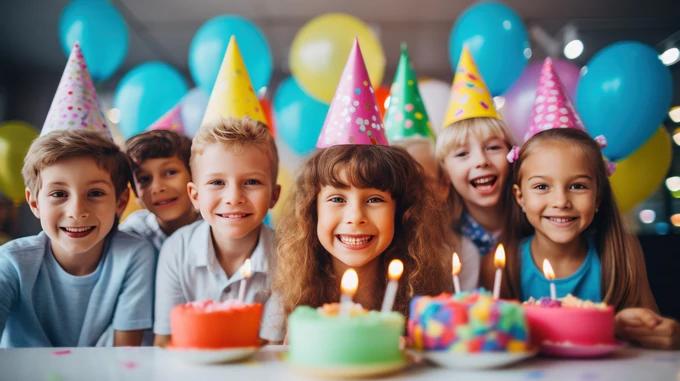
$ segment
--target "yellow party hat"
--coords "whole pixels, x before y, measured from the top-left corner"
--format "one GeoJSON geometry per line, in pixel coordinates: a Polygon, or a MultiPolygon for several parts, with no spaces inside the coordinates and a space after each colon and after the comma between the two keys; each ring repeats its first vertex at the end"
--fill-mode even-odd
{"type": "Polygon", "coordinates": [[[252,86],[249,75],[245,66],[235,38],[232,34],[227,48],[206,109],[201,125],[228,118],[240,119],[246,116],[268,125],[264,112],[252,86]]]}
{"type": "Polygon", "coordinates": [[[465,46],[461,54],[453,82],[449,104],[444,120],[444,127],[447,127],[456,122],[470,118],[487,117],[501,119],[494,105],[491,94],[483,80],[469,50],[465,46]]]}

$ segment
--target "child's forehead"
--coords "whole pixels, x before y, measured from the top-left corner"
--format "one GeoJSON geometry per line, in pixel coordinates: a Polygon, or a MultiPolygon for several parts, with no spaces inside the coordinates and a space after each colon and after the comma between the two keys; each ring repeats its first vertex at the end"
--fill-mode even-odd
{"type": "Polygon", "coordinates": [[[195,166],[194,170],[203,173],[210,173],[215,172],[233,174],[252,172],[260,172],[270,173],[272,165],[271,161],[266,152],[262,147],[254,144],[233,144],[213,143],[206,146],[198,156],[198,160],[195,161],[195,166]],[[234,161],[241,165],[233,165],[234,161]]]}
{"type": "Polygon", "coordinates": [[[94,158],[83,156],[64,159],[60,160],[45,167],[40,171],[40,175],[43,185],[48,185],[52,183],[56,183],[70,185],[76,185],[100,183],[109,185],[113,187],[112,176],[107,170],[100,166],[94,158]]]}
{"type": "Polygon", "coordinates": [[[153,157],[145,159],[140,163],[136,169],[136,172],[143,170],[147,171],[163,167],[168,165],[179,164],[183,167],[185,166],[184,161],[177,155],[172,155],[168,156],[158,157],[153,157]]]}

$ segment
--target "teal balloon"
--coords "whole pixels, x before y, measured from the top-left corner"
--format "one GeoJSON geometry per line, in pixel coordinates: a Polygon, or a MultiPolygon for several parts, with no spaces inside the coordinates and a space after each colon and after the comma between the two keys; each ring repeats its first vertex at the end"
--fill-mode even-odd
{"type": "Polygon", "coordinates": [[[576,95],[576,108],[591,136],[604,135],[608,143],[604,151],[605,155],[614,160],[618,160],[632,154],[653,135],[665,118],[672,100],[672,79],[669,69],[661,63],[656,50],[642,43],[631,41],[614,43],[600,51],[588,62],[578,83],[576,95]]]}
{"type": "Polygon", "coordinates": [[[59,23],[59,30],[62,49],[68,56],[74,43],[79,42],[91,76],[96,82],[109,78],[120,66],[124,61],[128,48],[128,30],[123,16],[112,4],[105,0],[74,0],[63,9],[59,23]]]}
{"type": "Polygon", "coordinates": [[[141,64],[126,74],[121,80],[116,89],[114,97],[114,106],[120,110],[120,116],[119,129],[125,138],[129,138],[146,130],[146,128],[181,100],[188,90],[187,83],[179,72],[171,66],[162,62],[154,61],[141,64]]]}
{"type": "Polygon", "coordinates": [[[231,36],[235,36],[242,56],[253,86],[256,91],[268,84],[272,75],[273,61],[270,47],[264,34],[254,23],[242,17],[234,15],[222,15],[209,20],[200,27],[192,39],[189,49],[189,69],[195,83],[207,94],[211,93],[231,36]]]}
{"type": "Polygon", "coordinates": [[[314,150],[329,108],[328,104],[318,101],[305,93],[293,77],[288,77],[279,86],[274,96],[273,102],[277,131],[282,140],[296,153],[300,155],[305,155],[310,153],[314,150]]]}
{"type": "Polygon", "coordinates": [[[520,77],[531,55],[526,27],[517,13],[506,5],[496,2],[481,2],[466,9],[456,21],[450,32],[449,43],[449,55],[451,67],[455,72],[462,49],[465,44],[470,50],[487,86],[493,95],[498,95],[504,92],[520,77]]]}

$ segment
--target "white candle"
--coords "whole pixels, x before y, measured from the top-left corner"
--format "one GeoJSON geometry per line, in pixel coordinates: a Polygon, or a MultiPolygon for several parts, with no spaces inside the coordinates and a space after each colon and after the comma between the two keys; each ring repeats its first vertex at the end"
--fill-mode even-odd
{"type": "Polygon", "coordinates": [[[386,288],[381,310],[382,313],[386,313],[391,311],[393,307],[397,292],[398,288],[398,282],[403,272],[403,262],[397,259],[393,259],[390,263],[388,267],[388,278],[389,280],[386,288]]]}
{"type": "Polygon", "coordinates": [[[557,299],[555,283],[553,281],[555,277],[555,274],[551,265],[548,259],[544,259],[543,264],[543,271],[544,275],[550,282],[550,296],[553,300],[557,299]]]}
{"type": "Polygon", "coordinates": [[[246,285],[248,278],[252,275],[251,264],[251,259],[246,259],[240,270],[242,277],[239,286],[238,300],[241,302],[245,302],[246,285]]]}
{"type": "Polygon", "coordinates": [[[499,299],[500,295],[500,291],[502,279],[502,272],[505,265],[505,253],[503,245],[499,244],[494,255],[494,264],[496,268],[495,278],[494,282],[493,295],[494,299],[499,299]]]}
{"type": "Polygon", "coordinates": [[[454,290],[456,294],[460,292],[461,290],[460,281],[458,276],[460,272],[462,267],[461,264],[458,254],[454,252],[452,258],[452,273],[454,286],[454,290]]]}
{"type": "Polygon", "coordinates": [[[352,299],[358,287],[358,275],[354,269],[350,268],[345,271],[341,280],[341,288],[340,309],[339,316],[349,316],[352,304],[352,299]]]}

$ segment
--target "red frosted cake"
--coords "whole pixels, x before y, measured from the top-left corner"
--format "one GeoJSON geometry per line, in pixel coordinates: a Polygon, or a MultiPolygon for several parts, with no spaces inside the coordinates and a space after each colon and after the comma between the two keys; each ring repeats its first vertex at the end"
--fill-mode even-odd
{"type": "Polygon", "coordinates": [[[611,345],[615,343],[614,332],[614,311],[612,307],[602,303],[596,303],[581,300],[571,295],[557,300],[546,298],[536,300],[532,299],[524,303],[526,316],[530,327],[532,340],[536,345],[547,344],[602,345],[611,345]]]}
{"type": "Polygon", "coordinates": [[[172,347],[179,348],[214,349],[227,348],[250,347],[259,346],[259,333],[262,310],[262,304],[247,304],[233,300],[224,302],[202,301],[189,303],[175,306],[171,313],[172,347]]]}

